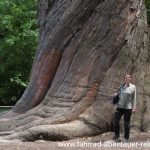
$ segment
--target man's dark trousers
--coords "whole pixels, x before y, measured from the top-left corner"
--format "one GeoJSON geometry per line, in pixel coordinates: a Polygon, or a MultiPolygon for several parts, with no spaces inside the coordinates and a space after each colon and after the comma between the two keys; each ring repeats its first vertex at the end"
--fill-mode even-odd
{"type": "Polygon", "coordinates": [[[129,139],[130,129],[130,120],[132,112],[132,109],[129,109],[117,108],[115,114],[115,135],[119,137],[120,135],[120,130],[119,123],[122,116],[123,114],[124,116],[124,124],[125,132],[124,137],[125,139],[129,139]]]}

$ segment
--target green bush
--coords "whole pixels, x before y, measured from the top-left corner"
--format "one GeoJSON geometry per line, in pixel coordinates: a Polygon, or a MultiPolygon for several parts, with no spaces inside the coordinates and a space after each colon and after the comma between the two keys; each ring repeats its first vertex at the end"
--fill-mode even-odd
{"type": "Polygon", "coordinates": [[[149,26],[150,24],[150,0],[145,0],[146,7],[147,11],[147,19],[149,26]]]}
{"type": "Polygon", "coordinates": [[[34,55],[36,50],[38,33],[36,14],[37,14],[37,1],[35,0],[0,0],[0,105],[13,105],[19,99],[27,85],[28,84],[29,76],[34,55]]]}

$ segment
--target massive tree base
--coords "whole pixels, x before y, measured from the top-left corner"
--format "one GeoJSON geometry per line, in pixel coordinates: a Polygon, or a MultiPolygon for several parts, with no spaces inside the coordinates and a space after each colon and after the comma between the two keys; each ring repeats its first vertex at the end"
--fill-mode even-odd
{"type": "Polygon", "coordinates": [[[87,1],[79,0],[71,1],[65,0],[59,1],[39,0],[39,14],[40,36],[38,48],[33,65],[31,73],[30,82],[26,90],[21,98],[14,107],[13,110],[0,116],[0,139],[7,140],[34,141],[39,139],[50,140],[65,140],[99,134],[113,130],[113,116],[115,108],[110,102],[110,98],[120,85],[123,78],[124,74],[128,73],[133,76],[133,82],[137,87],[137,109],[136,113],[132,115],[131,128],[131,132],[145,132],[150,133],[150,84],[150,64],[149,37],[145,14],[144,4],[142,0],[85,0],[87,1]]]}

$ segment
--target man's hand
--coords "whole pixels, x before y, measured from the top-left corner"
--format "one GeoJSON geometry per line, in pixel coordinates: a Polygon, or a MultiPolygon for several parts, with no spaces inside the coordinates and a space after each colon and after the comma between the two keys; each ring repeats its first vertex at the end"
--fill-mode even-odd
{"type": "Polygon", "coordinates": [[[114,96],[118,95],[118,93],[114,93],[114,96]]]}
{"type": "Polygon", "coordinates": [[[133,107],[132,112],[135,112],[137,110],[134,108],[133,107]]]}

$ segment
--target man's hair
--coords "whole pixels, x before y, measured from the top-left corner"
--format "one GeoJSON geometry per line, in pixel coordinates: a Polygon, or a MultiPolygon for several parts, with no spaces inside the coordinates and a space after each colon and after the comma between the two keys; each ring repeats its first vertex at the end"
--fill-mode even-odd
{"type": "Polygon", "coordinates": [[[125,73],[124,78],[127,76],[129,76],[131,80],[131,75],[130,74],[126,74],[125,73]]]}

